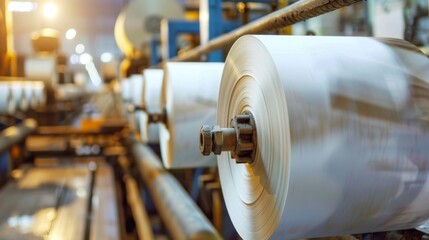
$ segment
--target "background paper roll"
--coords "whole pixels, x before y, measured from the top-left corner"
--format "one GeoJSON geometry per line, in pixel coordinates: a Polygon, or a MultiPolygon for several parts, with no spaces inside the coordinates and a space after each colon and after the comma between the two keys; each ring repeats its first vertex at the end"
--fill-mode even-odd
{"type": "Polygon", "coordinates": [[[34,93],[35,91],[35,86],[32,81],[24,81],[23,84],[25,95],[26,97],[27,109],[32,106],[36,105],[36,98],[34,93]]]}
{"type": "Polygon", "coordinates": [[[11,92],[10,83],[6,82],[0,82],[0,113],[6,114],[4,113],[14,114],[15,112],[16,105],[15,104],[13,101],[12,93],[11,92]]]}
{"type": "Polygon", "coordinates": [[[130,80],[127,78],[120,80],[121,92],[121,96],[123,101],[128,102],[131,100],[131,91],[130,80]]]}
{"type": "Polygon", "coordinates": [[[340,37],[245,36],[236,42],[227,57],[221,83],[218,110],[218,124],[222,127],[228,126],[231,118],[247,110],[251,112],[255,118],[257,133],[257,156],[253,164],[236,164],[227,151],[217,158],[223,194],[229,214],[235,227],[243,239],[292,239],[415,228],[429,217],[429,208],[427,204],[429,197],[429,124],[428,120],[429,60],[408,43],[398,40],[340,37]]]}
{"type": "Polygon", "coordinates": [[[208,166],[212,166],[216,165],[216,160],[214,156],[208,157],[203,157],[199,150],[199,129],[202,124],[214,124],[216,120],[216,110],[218,93],[223,67],[223,63],[167,63],[165,66],[161,100],[162,108],[166,110],[167,114],[167,124],[160,124],[160,144],[163,163],[166,168],[186,168],[208,166]]]}
{"type": "Polygon", "coordinates": [[[24,91],[25,86],[23,82],[17,81],[13,81],[15,82],[11,82],[10,85],[12,93],[14,103],[16,104],[17,108],[23,111],[25,111],[28,109],[29,103],[27,100],[25,90],[24,91]]]}
{"type": "Polygon", "coordinates": [[[131,97],[131,103],[134,105],[138,106],[143,104],[143,76],[140,74],[134,74],[129,77],[130,81],[131,87],[130,85],[131,97]]]}
{"type": "MultiPolygon", "coordinates": [[[[149,112],[155,113],[159,113],[162,111],[161,106],[161,93],[163,74],[163,69],[147,69],[143,71],[144,82],[143,87],[143,98],[144,104],[149,112]]],[[[143,113],[139,117],[140,131],[140,135],[143,142],[159,143],[159,124],[148,124],[148,119],[147,115],[143,113]]]]}
{"type": "Polygon", "coordinates": [[[27,78],[44,81],[48,85],[55,87],[57,84],[56,61],[55,57],[49,56],[34,56],[26,59],[24,66],[25,75],[27,78]]]}
{"type": "Polygon", "coordinates": [[[159,34],[160,28],[160,22],[163,18],[174,19],[183,19],[184,15],[183,7],[175,0],[159,0],[155,1],[147,0],[131,0],[124,8],[119,15],[115,24],[114,34],[117,45],[124,54],[128,56],[132,56],[135,50],[141,50],[145,44],[148,44],[151,37],[159,34]]]}
{"type": "Polygon", "coordinates": [[[46,95],[44,85],[44,83],[40,81],[35,81],[31,83],[33,83],[34,89],[35,103],[32,107],[42,106],[45,105],[46,101],[46,95]]]}

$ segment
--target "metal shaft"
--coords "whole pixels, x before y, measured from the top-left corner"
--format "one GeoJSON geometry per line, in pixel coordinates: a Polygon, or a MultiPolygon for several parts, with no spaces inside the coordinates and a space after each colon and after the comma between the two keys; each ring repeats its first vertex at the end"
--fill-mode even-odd
{"type": "Polygon", "coordinates": [[[148,113],[148,119],[149,123],[165,123],[167,118],[166,112],[164,111],[161,113],[148,113]]]}
{"type": "Polygon", "coordinates": [[[284,8],[276,11],[241,27],[227,34],[222,35],[214,39],[208,43],[197,47],[184,53],[179,56],[169,60],[170,61],[187,61],[199,59],[199,56],[224,47],[230,45],[240,37],[244,35],[262,33],[291,25],[295,23],[309,19],[361,1],[363,0],[303,0],[284,8]]]}
{"type": "Polygon", "coordinates": [[[212,225],[186,192],[178,181],[167,171],[163,167],[159,158],[146,146],[135,142],[133,145],[133,154],[137,164],[140,173],[149,191],[161,218],[165,224],[167,229],[171,235],[172,239],[222,239],[212,225]]]}
{"type": "Polygon", "coordinates": [[[138,105],[128,104],[127,111],[128,109],[128,112],[132,113],[138,111],[146,111],[146,106],[144,105],[138,105]]]}
{"type": "Polygon", "coordinates": [[[132,113],[134,112],[141,111],[145,112],[148,116],[148,122],[151,123],[165,123],[167,119],[167,115],[166,110],[161,111],[163,112],[158,113],[154,113],[148,112],[146,107],[145,105],[141,105],[139,106],[130,104],[129,106],[128,104],[128,112],[132,113]]]}
{"type": "Polygon", "coordinates": [[[203,155],[208,156],[213,152],[216,155],[220,155],[222,152],[227,151],[231,152],[231,156],[236,160],[236,163],[251,163],[254,161],[254,157],[257,144],[256,139],[256,126],[252,114],[249,112],[245,112],[244,114],[236,116],[231,122],[231,128],[220,128],[216,126],[211,127],[207,125],[202,126],[200,130],[200,150],[203,155]]]}

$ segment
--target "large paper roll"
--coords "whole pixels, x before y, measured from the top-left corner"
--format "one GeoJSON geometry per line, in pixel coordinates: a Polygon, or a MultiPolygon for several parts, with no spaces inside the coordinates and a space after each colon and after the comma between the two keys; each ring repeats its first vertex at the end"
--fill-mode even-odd
{"type": "MultiPolygon", "coordinates": [[[[159,113],[162,111],[161,104],[161,93],[163,74],[163,69],[147,69],[143,71],[144,80],[143,89],[143,97],[144,105],[149,113],[159,113]]],[[[159,124],[149,124],[147,114],[141,112],[138,117],[140,132],[140,136],[142,141],[146,143],[148,142],[155,143],[159,143],[159,124]]]]}
{"type": "Polygon", "coordinates": [[[216,166],[216,160],[214,157],[203,157],[199,151],[199,127],[203,124],[213,124],[216,120],[216,110],[218,93],[223,67],[223,63],[166,63],[164,71],[164,76],[162,86],[162,95],[161,100],[162,108],[166,110],[167,116],[167,123],[160,126],[160,144],[163,163],[166,168],[186,168],[208,166],[216,166]]]}
{"type": "Polygon", "coordinates": [[[4,82],[0,82],[0,113],[6,114],[4,113],[13,114],[14,114],[16,110],[16,105],[13,99],[10,83],[5,81],[4,82]]]}
{"type": "Polygon", "coordinates": [[[228,127],[232,117],[249,110],[255,118],[257,137],[256,158],[252,164],[236,164],[229,152],[224,152],[217,158],[223,194],[229,214],[235,227],[243,239],[293,239],[414,228],[429,217],[429,208],[427,202],[429,198],[429,106],[429,60],[408,43],[397,40],[339,37],[246,36],[236,41],[227,58],[221,84],[218,107],[218,124],[222,127],[228,127]]]}

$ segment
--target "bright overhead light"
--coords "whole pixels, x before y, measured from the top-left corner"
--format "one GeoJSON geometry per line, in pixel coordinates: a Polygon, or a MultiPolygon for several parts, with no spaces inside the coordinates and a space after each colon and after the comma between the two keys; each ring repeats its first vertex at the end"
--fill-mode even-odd
{"type": "Polygon", "coordinates": [[[33,2],[23,1],[10,1],[8,4],[8,10],[11,12],[30,12],[34,11],[37,7],[37,4],[33,2]]]}
{"type": "Polygon", "coordinates": [[[91,62],[92,61],[92,57],[91,55],[87,53],[82,53],[84,54],[80,55],[80,63],[84,65],[85,65],[91,62]]]}
{"type": "Polygon", "coordinates": [[[70,40],[75,38],[76,34],[77,33],[75,29],[71,28],[72,29],[68,29],[65,34],[66,39],[70,40]]]}
{"type": "Polygon", "coordinates": [[[72,64],[76,64],[80,62],[80,57],[76,54],[72,54],[69,59],[70,63],[72,64]]]}
{"type": "Polygon", "coordinates": [[[105,52],[107,53],[102,53],[100,57],[100,60],[105,63],[109,62],[113,60],[113,55],[111,53],[105,52]]]}
{"type": "Polygon", "coordinates": [[[77,46],[76,44],[75,50],[77,54],[82,54],[85,50],[85,46],[82,44],[78,44],[77,46]]]}
{"type": "Polygon", "coordinates": [[[45,4],[44,8],[43,13],[46,18],[51,19],[55,17],[57,13],[58,9],[57,5],[56,4],[52,2],[49,2],[45,4]]]}

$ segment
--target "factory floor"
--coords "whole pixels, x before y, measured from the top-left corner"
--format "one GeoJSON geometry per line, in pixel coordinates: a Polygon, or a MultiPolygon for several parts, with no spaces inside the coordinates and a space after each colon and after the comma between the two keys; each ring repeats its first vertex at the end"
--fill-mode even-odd
{"type": "Polygon", "coordinates": [[[120,239],[116,197],[114,186],[113,172],[110,166],[99,163],[96,169],[91,169],[85,164],[77,164],[72,166],[41,167],[27,166],[14,170],[13,174],[14,180],[8,182],[0,191],[0,197],[2,201],[0,205],[0,239],[120,239]]]}

